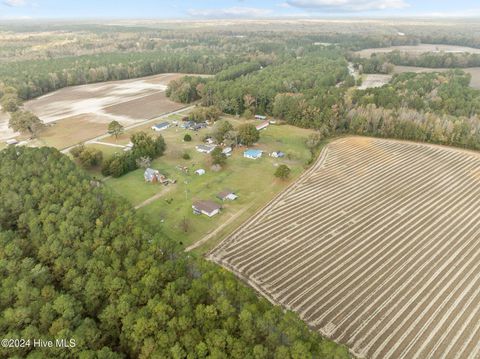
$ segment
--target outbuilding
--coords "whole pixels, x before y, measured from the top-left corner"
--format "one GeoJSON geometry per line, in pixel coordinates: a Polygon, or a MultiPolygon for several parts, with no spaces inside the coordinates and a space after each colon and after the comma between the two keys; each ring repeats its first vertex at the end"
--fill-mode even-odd
{"type": "Polygon", "coordinates": [[[226,155],[228,157],[232,155],[232,147],[225,147],[222,151],[222,153],[226,155]]]}
{"type": "Polygon", "coordinates": [[[5,142],[7,145],[15,145],[19,143],[16,139],[10,139],[5,142]]]}
{"type": "Polygon", "coordinates": [[[283,158],[285,155],[286,154],[280,151],[275,151],[271,153],[271,157],[278,158],[283,158]]]}
{"type": "Polygon", "coordinates": [[[216,197],[221,200],[224,201],[228,200],[232,201],[238,198],[238,197],[233,191],[229,190],[225,190],[220,192],[219,192],[216,197]]]}
{"type": "Polygon", "coordinates": [[[200,176],[204,175],[206,172],[204,169],[199,169],[195,171],[195,175],[196,174],[200,176]]]}
{"type": "Polygon", "coordinates": [[[270,122],[269,121],[265,121],[256,126],[256,129],[259,131],[267,128],[270,124],[270,122]]]}
{"type": "Polygon", "coordinates": [[[221,205],[209,200],[200,200],[202,201],[197,201],[193,203],[192,207],[194,215],[195,214],[203,214],[209,217],[212,217],[219,213],[221,209],[221,205]]]}

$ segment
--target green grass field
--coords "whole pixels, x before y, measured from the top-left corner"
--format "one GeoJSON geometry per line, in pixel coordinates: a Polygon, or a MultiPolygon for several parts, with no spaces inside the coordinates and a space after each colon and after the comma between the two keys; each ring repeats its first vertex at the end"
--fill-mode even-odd
{"type": "MultiPolygon", "coordinates": [[[[160,226],[166,234],[188,246],[214,231],[218,231],[199,251],[207,250],[238,226],[265,204],[303,172],[311,155],[304,143],[306,138],[312,131],[285,125],[272,125],[262,132],[259,143],[251,148],[262,149],[265,153],[261,159],[254,160],[243,157],[244,148],[236,148],[228,159],[226,167],[219,172],[211,171],[210,155],[196,152],[195,147],[211,129],[205,129],[198,132],[191,132],[175,126],[161,132],[167,144],[167,150],[164,156],[153,161],[151,167],[177,182],[166,187],[160,184],[144,183],[143,169],[139,169],[119,178],[110,178],[104,183],[116,193],[126,198],[132,205],[137,206],[162,191],[166,192],[161,197],[137,210],[154,224],[160,226]],[[219,215],[209,218],[203,215],[194,215],[192,211],[192,202],[196,200],[213,200],[220,203],[215,194],[225,189],[231,189],[239,196],[238,200],[223,202],[223,210],[219,215]],[[276,179],[273,175],[278,164],[287,164],[292,170],[290,179],[286,181],[276,179]],[[287,156],[281,159],[271,158],[268,153],[278,150],[285,152],[287,156]],[[190,142],[183,142],[184,133],[190,133],[194,139],[190,142]],[[194,174],[195,169],[204,168],[207,174],[201,176],[194,174]],[[188,167],[188,174],[176,168],[178,165],[188,167]],[[186,151],[191,156],[191,160],[185,160],[181,157],[186,151]],[[220,230],[216,230],[225,222],[229,223],[220,230]]],[[[116,148],[99,145],[92,145],[105,151],[104,155],[109,157],[116,148]]],[[[233,118],[228,118],[236,126],[244,120],[233,118]]],[[[127,138],[122,138],[118,141],[125,142],[127,138]]]]}

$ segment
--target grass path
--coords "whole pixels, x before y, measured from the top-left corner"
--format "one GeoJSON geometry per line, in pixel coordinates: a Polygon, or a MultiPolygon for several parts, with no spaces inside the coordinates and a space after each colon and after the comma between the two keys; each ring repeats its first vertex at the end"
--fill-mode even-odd
{"type": "Polygon", "coordinates": [[[172,185],[165,187],[163,190],[151,197],[134,207],[135,209],[139,209],[151,203],[160,198],[167,193],[170,192],[173,187],[172,185]]]}
{"type": "Polygon", "coordinates": [[[185,248],[185,251],[188,252],[197,248],[201,246],[207,242],[224,228],[227,226],[244,213],[252,207],[253,206],[248,206],[239,211],[235,213],[226,221],[202,238],[191,245],[185,248]]]}

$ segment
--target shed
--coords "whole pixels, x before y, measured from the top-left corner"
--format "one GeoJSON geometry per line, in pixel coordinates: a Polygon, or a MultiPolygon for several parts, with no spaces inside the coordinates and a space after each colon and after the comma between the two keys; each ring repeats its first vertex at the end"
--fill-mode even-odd
{"type": "Polygon", "coordinates": [[[196,174],[200,176],[205,174],[207,172],[203,169],[199,169],[195,171],[195,175],[196,174]]]}
{"type": "Polygon", "coordinates": [[[202,201],[197,201],[192,204],[193,213],[196,214],[203,214],[209,216],[207,217],[212,217],[220,212],[221,206],[221,205],[209,200],[200,200],[202,201]]]}
{"type": "Polygon", "coordinates": [[[280,151],[275,151],[271,153],[271,157],[278,158],[283,158],[285,155],[286,154],[280,151]]]}
{"type": "Polygon", "coordinates": [[[255,115],[255,119],[260,120],[266,120],[267,117],[262,115],[255,115]]]}
{"type": "Polygon", "coordinates": [[[228,157],[232,155],[232,148],[230,147],[225,147],[222,151],[222,153],[226,155],[228,157]]]}
{"type": "Polygon", "coordinates": [[[15,139],[10,139],[5,142],[7,145],[14,145],[18,144],[18,141],[15,139]]]}
{"type": "Polygon", "coordinates": [[[249,149],[245,151],[244,152],[244,157],[247,158],[253,159],[257,159],[262,157],[262,153],[263,153],[261,150],[249,149]]]}
{"type": "Polygon", "coordinates": [[[258,131],[262,130],[266,128],[270,125],[270,122],[269,121],[265,121],[256,126],[256,128],[258,131]]]}
{"type": "Polygon", "coordinates": [[[229,190],[224,190],[220,192],[219,192],[216,197],[221,200],[223,201],[230,200],[232,201],[238,198],[238,197],[233,191],[229,190]]]}

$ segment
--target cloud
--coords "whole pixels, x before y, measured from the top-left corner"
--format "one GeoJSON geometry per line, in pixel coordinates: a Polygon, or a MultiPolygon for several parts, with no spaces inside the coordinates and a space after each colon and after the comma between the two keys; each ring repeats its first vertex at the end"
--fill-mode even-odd
{"type": "Polygon", "coordinates": [[[28,3],[27,2],[26,0],[4,0],[3,3],[5,5],[11,7],[17,7],[24,6],[28,3]]]}
{"type": "Polygon", "coordinates": [[[212,19],[239,18],[257,18],[264,17],[269,15],[273,12],[269,9],[246,7],[231,7],[229,8],[205,9],[192,9],[188,10],[188,14],[193,17],[207,18],[212,19]]]}
{"type": "Polygon", "coordinates": [[[403,0],[287,0],[286,4],[293,7],[330,12],[358,12],[375,10],[402,9],[410,6],[409,4],[403,0]]]}

